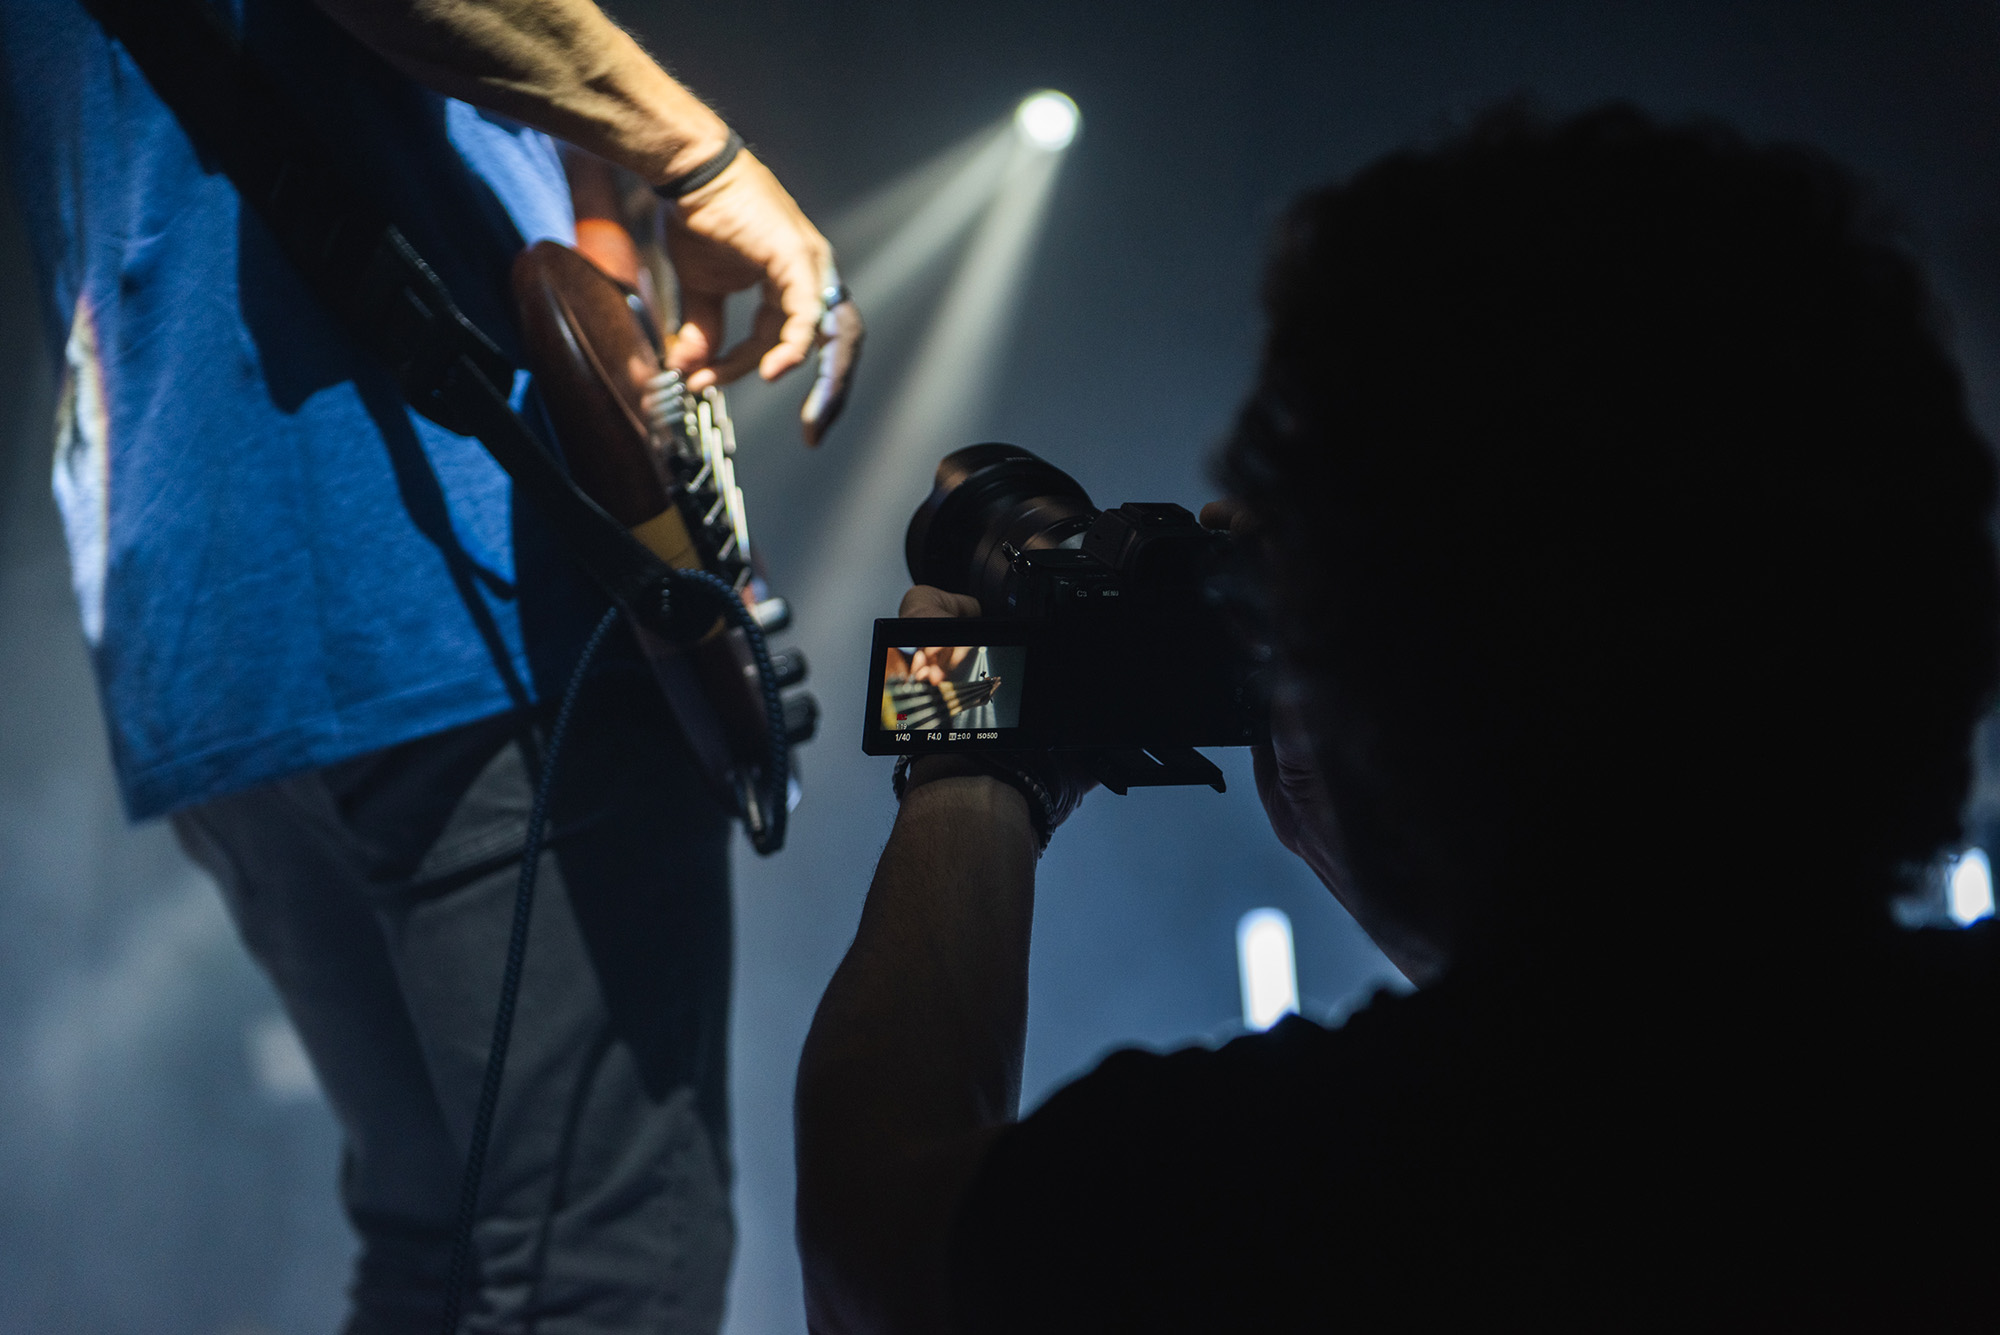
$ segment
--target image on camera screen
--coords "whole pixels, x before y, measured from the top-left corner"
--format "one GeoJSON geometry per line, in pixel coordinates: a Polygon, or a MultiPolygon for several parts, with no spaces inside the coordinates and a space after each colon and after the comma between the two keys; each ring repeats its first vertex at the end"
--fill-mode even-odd
{"type": "Polygon", "coordinates": [[[1018,727],[1027,647],[1019,645],[890,646],[886,649],[880,710],[880,727],[891,732],[948,730],[975,734],[970,740],[998,740],[1000,731],[1018,727]]]}

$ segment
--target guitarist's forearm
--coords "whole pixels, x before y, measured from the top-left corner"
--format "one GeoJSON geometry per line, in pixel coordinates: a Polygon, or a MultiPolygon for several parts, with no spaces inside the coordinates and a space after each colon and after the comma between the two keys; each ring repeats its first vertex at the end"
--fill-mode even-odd
{"type": "Polygon", "coordinates": [[[723,148],[728,132],[723,120],[679,84],[589,0],[317,0],[326,12],[403,72],[444,94],[511,116],[659,182],[692,169],[723,148]]]}

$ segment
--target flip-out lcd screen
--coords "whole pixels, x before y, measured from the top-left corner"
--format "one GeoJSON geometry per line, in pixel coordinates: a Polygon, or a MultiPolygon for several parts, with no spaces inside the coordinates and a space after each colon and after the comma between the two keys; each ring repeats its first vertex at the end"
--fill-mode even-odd
{"type": "Polygon", "coordinates": [[[875,754],[985,746],[997,748],[1022,745],[1023,711],[1033,676],[1033,651],[1017,623],[998,630],[991,621],[955,621],[943,618],[878,622],[871,666],[870,707],[863,748],[875,754]],[[997,642],[996,635],[1016,642],[997,642]]]}
{"type": "Polygon", "coordinates": [[[1257,736],[1257,720],[1243,705],[1242,674],[1225,638],[1204,628],[1133,618],[1101,624],[1055,625],[1022,619],[895,619],[876,622],[862,748],[871,755],[910,754],[939,750],[1245,745],[1257,736]]]}

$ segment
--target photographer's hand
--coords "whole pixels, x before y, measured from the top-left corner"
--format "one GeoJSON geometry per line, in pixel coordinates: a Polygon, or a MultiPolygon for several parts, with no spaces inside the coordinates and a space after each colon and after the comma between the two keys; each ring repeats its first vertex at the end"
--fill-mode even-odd
{"type": "Polygon", "coordinates": [[[899,607],[898,617],[908,619],[939,618],[978,618],[982,610],[977,599],[926,585],[916,585],[905,592],[899,607]]]}
{"type": "Polygon", "coordinates": [[[1279,842],[1309,865],[1338,899],[1345,881],[1337,821],[1297,703],[1282,698],[1272,703],[1271,739],[1252,748],[1253,771],[1260,799],[1279,842]]]}
{"type": "MultiPolygon", "coordinates": [[[[1345,879],[1337,823],[1319,764],[1314,755],[1302,703],[1295,695],[1281,691],[1271,702],[1269,739],[1252,747],[1253,771],[1260,799],[1279,843],[1306,862],[1338,899],[1345,879]]],[[[1205,527],[1243,536],[1255,531],[1249,508],[1237,499],[1220,499],[1203,505],[1198,520],[1205,527]]]]}
{"type": "MultiPolygon", "coordinates": [[[[1252,747],[1253,771],[1259,796],[1278,841],[1302,860],[1407,978],[1422,986],[1442,974],[1444,962],[1435,931],[1413,927],[1404,905],[1376,899],[1350,871],[1335,800],[1321,761],[1314,748],[1310,693],[1296,679],[1277,689],[1271,702],[1269,740],[1252,747]]],[[[1204,504],[1198,519],[1207,528],[1229,531],[1239,539],[1253,538],[1258,528],[1250,511],[1240,500],[1229,498],[1204,504]]]]}

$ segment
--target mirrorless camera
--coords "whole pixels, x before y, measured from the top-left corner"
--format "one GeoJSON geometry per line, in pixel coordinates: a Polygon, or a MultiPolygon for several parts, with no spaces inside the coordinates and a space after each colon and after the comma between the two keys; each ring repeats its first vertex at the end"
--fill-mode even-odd
{"type": "Polygon", "coordinates": [[[1137,786],[1198,783],[1223,790],[1222,773],[1194,748],[1248,745],[1266,735],[1256,659],[1232,623],[1218,590],[1235,545],[1228,534],[1204,528],[1184,507],[1169,503],[1130,503],[1100,512],[1075,480],[1023,448],[983,443],[954,452],[938,465],[933,490],[910,522],[906,559],[913,580],[977,598],[984,616],[972,619],[891,619],[876,621],[864,740],[868,754],[1053,748],[1076,752],[1114,792],[1137,786]]]}

